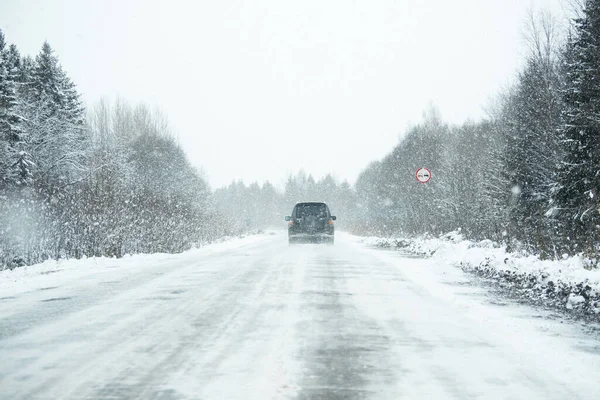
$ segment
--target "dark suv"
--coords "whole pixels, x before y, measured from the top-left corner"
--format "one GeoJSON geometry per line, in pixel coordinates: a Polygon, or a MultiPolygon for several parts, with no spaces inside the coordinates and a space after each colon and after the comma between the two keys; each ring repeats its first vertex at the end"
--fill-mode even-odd
{"type": "Polygon", "coordinates": [[[284,220],[289,221],[288,231],[289,243],[291,244],[304,241],[321,243],[322,242],[334,244],[334,227],[333,222],[337,218],[331,215],[329,208],[324,202],[302,202],[295,205],[291,216],[286,216],[284,220]]]}

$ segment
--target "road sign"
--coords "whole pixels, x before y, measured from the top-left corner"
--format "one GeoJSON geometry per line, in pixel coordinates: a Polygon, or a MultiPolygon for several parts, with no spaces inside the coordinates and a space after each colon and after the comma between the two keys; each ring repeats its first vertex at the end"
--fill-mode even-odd
{"type": "Polygon", "coordinates": [[[430,180],[432,175],[430,170],[427,168],[419,168],[416,172],[416,179],[421,183],[426,183],[430,180]]]}

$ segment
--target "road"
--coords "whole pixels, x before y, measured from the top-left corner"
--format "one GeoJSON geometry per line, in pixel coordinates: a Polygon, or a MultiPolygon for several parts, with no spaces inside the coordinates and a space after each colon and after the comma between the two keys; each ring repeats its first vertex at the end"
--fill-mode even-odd
{"type": "Polygon", "coordinates": [[[67,272],[55,271],[57,285],[26,290],[4,298],[0,292],[0,399],[469,399],[597,399],[600,392],[600,346],[596,339],[578,333],[578,326],[542,318],[519,305],[492,305],[484,289],[471,287],[445,267],[436,268],[425,261],[365,247],[350,235],[339,235],[335,246],[303,245],[289,247],[282,233],[228,247],[222,251],[195,251],[179,255],[141,258],[135,268],[108,266],[61,278],[67,272]]]}

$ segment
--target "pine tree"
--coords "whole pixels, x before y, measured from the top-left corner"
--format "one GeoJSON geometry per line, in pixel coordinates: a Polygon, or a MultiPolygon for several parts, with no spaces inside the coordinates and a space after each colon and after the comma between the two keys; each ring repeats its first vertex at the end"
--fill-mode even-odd
{"type": "Polygon", "coordinates": [[[32,66],[27,58],[23,60],[22,82],[22,93],[24,100],[23,114],[26,121],[25,127],[28,145],[27,150],[36,167],[34,175],[35,186],[49,194],[66,187],[81,177],[86,171],[86,158],[90,152],[83,126],[84,112],[74,85],[67,77],[50,45],[46,41],[32,66]]]}
{"type": "Polygon", "coordinates": [[[48,42],[44,42],[41,51],[36,57],[28,84],[39,104],[46,109],[46,118],[54,118],[63,123],[67,123],[75,126],[83,124],[85,111],[75,86],[62,68],[54,51],[48,42]]]}
{"type": "Polygon", "coordinates": [[[59,72],[59,76],[60,88],[62,96],[62,110],[65,119],[73,125],[80,126],[84,124],[85,120],[85,110],[79,95],[76,89],[76,85],[72,82],[65,72],[61,69],[59,72]]]}
{"type": "Polygon", "coordinates": [[[32,77],[31,87],[35,92],[38,99],[47,101],[47,105],[52,110],[48,117],[54,117],[62,106],[63,100],[61,92],[61,81],[62,77],[61,70],[58,59],[55,55],[53,50],[48,42],[44,42],[41,51],[36,57],[32,77]]]}
{"type": "Polygon", "coordinates": [[[23,183],[30,177],[28,154],[18,148],[23,134],[22,119],[18,112],[17,82],[20,63],[19,55],[14,44],[7,48],[4,35],[0,30],[0,154],[3,158],[0,162],[0,187],[19,185],[23,183]]]}
{"type": "Polygon", "coordinates": [[[5,46],[4,34],[0,30],[0,132],[9,143],[13,143],[19,140],[19,129],[20,118],[14,112],[17,103],[15,73],[12,66],[9,62],[8,50],[5,46]]]}
{"type": "Polygon", "coordinates": [[[538,44],[530,54],[525,69],[518,75],[518,82],[511,95],[507,98],[501,123],[503,127],[502,132],[506,140],[506,149],[503,159],[503,177],[508,185],[502,194],[509,218],[507,230],[510,237],[523,241],[535,248],[550,248],[550,230],[545,215],[549,207],[551,194],[550,190],[556,182],[555,173],[558,161],[562,158],[559,130],[561,122],[560,81],[556,62],[553,56],[551,30],[543,36],[548,38],[546,44],[542,47],[537,39],[531,41],[538,44]]]}
{"type": "Polygon", "coordinates": [[[20,61],[20,66],[18,74],[17,81],[20,85],[19,90],[19,95],[23,98],[27,100],[28,96],[27,94],[31,92],[32,86],[33,77],[33,73],[35,66],[35,61],[29,56],[23,56],[20,61]]]}
{"type": "Polygon", "coordinates": [[[555,196],[557,209],[559,210],[567,250],[574,252],[584,251],[590,253],[597,253],[598,229],[600,222],[598,195],[600,196],[600,14],[600,1],[586,0],[584,6],[582,16],[574,21],[574,31],[567,46],[565,68],[567,84],[562,97],[565,104],[563,135],[566,157],[559,170],[559,183],[555,196]]]}

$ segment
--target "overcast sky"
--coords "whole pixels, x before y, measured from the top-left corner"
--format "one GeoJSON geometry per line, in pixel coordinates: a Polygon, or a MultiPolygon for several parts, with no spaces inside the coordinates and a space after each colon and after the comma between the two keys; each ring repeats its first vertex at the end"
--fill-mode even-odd
{"type": "Polygon", "coordinates": [[[338,178],[353,182],[363,167],[390,152],[408,126],[419,122],[423,111],[431,103],[437,106],[445,120],[456,123],[479,118],[492,97],[512,81],[525,53],[522,34],[528,9],[549,9],[561,21],[565,15],[560,0],[295,0],[203,1],[95,0],[0,0],[0,26],[10,43],[15,43],[24,54],[36,55],[45,39],[52,45],[65,69],[78,86],[88,106],[104,96],[147,102],[164,110],[192,162],[203,169],[213,188],[239,178],[247,182],[268,180],[280,185],[288,174],[302,169],[318,178],[331,171],[338,178]]]}

